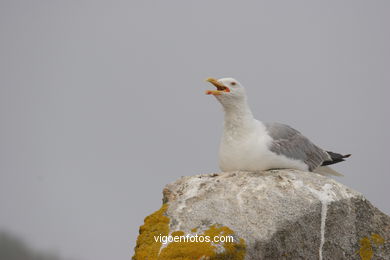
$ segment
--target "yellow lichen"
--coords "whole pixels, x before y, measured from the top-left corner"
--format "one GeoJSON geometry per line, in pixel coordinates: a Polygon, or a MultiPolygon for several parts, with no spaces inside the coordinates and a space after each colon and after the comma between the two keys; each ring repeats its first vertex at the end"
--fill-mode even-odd
{"type": "Polygon", "coordinates": [[[176,232],[172,232],[171,235],[172,236],[183,236],[186,234],[182,231],[174,231],[176,232]]]}
{"type": "Polygon", "coordinates": [[[362,260],[369,260],[371,259],[373,255],[373,251],[371,243],[369,239],[370,238],[365,237],[360,240],[360,245],[359,254],[362,260]]]}
{"type": "MultiPolygon", "coordinates": [[[[246,250],[246,247],[245,242],[241,237],[239,242],[234,242],[232,241],[223,243],[224,250],[225,251],[211,258],[212,259],[224,259],[230,257],[234,257],[231,259],[244,259],[246,250]]],[[[205,231],[205,235],[207,235],[213,238],[217,236],[232,236],[234,233],[231,229],[225,226],[218,226],[214,225],[209,228],[209,229],[205,231]]]]}
{"type": "Polygon", "coordinates": [[[385,241],[383,237],[376,233],[374,233],[369,237],[363,237],[360,241],[360,245],[359,254],[361,258],[361,260],[369,260],[374,256],[374,252],[371,241],[372,242],[373,242],[375,246],[379,246],[383,244],[384,244],[385,241]]]}
{"type": "Polygon", "coordinates": [[[378,246],[384,244],[385,241],[383,237],[378,234],[374,233],[371,236],[371,240],[373,241],[376,246],[378,246]]]}
{"type": "Polygon", "coordinates": [[[162,245],[160,241],[155,241],[155,236],[164,236],[168,235],[169,231],[169,217],[164,216],[165,210],[166,212],[168,205],[163,203],[163,206],[157,211],[145,218],[144,223],[140,228],[140,230],[135,249],[135,254],[133,257],[134,260],[148,260],[157,259],[159,251],[162,245]]]}
{"type": "MultiPolygon", "coordinates": [[[[246,247],[245,242],[242,238],[239,242],[234,242],[234,241],[214,243],[215,237],[228,236],[235,234],[230,228],[223,226],[219,226],[213,225],[202,234],[197,235],[199,236],[208,237],[211,242],[185,242],[187,241],[180,242],[176,242],[168,244],[168,246],[162,249],[160,254],[157,260],[181,260],[206,259],[212,260],[227,259],[231,259],[240,260],[244,259],[246,247]],[[217,244],[221,246],[223,249],[221,253],[217,253],[217,244]]],[[[182,231],[180,234],[184,234],[182,231]]]]}
{"type": "MultiPolygon", "coordinates": [[[[154,239],[158,236],[169,236],[169,218],[163,215],[168,207],[166,203],[160,209],[146,218],[143,226],[141,226],[133,260],[191,260],[200,259],[217,260],[228,259],[243,260],[245,256],[246,246],[244,240],[223,242],[215,243],[215,237],[230,236],[235,233],[229,228],[224,226],[216,225],[210,226],[205,232],[196,235],[199,237],[203,236],[203,240],[198,239],[198,242],[185,240],[176,242],[169,243],[163,247],[161,241],[154,239]],[[207,236],[210,241],[205,241],[207,236]]],[[[172,236],[187,236],[183,231],[175,231],[170,234],[172,236]]],[[[198,230],[194,228],[190,231],[194,233],[198,230]]]]}

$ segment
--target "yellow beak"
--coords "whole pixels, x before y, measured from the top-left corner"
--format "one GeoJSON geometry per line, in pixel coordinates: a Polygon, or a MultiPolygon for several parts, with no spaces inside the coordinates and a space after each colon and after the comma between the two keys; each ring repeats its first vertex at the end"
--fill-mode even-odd
{"type": "Polygon", "coordinates": [[[205,80],[208,82],[209,82],[214,85],[217,89],[218,90],[207,90],[205,93],[205,94],[210,95],[210,94],[215,95],[220,95],[224,92],[230,92],[230,89],[224,85],[222,83],[218,82],[218,80],[214,78],[209,78],[205,80]]]}

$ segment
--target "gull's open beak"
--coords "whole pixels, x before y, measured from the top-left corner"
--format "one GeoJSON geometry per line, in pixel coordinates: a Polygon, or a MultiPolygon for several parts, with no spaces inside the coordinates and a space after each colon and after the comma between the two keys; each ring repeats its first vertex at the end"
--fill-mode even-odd
{"type": "Polygon", "coordinates": [[[206,90],[205,94],[210,95],[210,94],[215,95],[220,95],[224,92],[230,92],[230,89],[221,83],[216,79],[212,78],[209,78],[205,81],[209,82],[214,85],[217,89],[218,90],[206,90]]]}

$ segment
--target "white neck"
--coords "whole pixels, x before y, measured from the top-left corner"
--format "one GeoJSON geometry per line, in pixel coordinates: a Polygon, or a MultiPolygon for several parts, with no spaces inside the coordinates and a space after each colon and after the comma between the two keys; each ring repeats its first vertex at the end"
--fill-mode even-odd
{"type": "Polygon", "coordinates": [[[225,112],[224,129],[225,133],[229,133],[229,135],[240,135],[244,134],[254,128],[254,118],[252,113],[245,99],[241,100],[243,101],[225,104],[223,106],[225,112]]]}

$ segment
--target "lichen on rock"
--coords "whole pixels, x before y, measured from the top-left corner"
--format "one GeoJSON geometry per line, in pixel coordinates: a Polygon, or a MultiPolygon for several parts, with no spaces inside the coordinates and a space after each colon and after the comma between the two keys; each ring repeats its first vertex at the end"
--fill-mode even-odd
{"type": "MultiPolygon", "coordinates": [[[[157,211],[145,218],[145,223],[140,228],[140,234],[138,238],[133,260],[182,260],[205,259],[211,260],[228,259],[243,260],[245,256],[245,250],[246,248],[244,239],[238,239],[238,241],[231,241],[218,243],[214,242],[215,237],[228,236],[233,236],[234,232],[229,227],[218,225],[213,225],[203,232],[195,235],[209,238],[211,242],[172,242],[165,245],[155,237],[168,235],[175,236],[186,236],[186,232],[180,231],[169,232],[169,219],[165,214],[168,204],[163,204],[163,206],[157,211]]],[[[198,228],[192,228],[190,233],[197,233],[198,228]]]]}
{"type": "MultiPolygon", "coordinates": [[[[228,242],[217,244],[210,242],[177,242],[170,243],[165,247],[161,251],[157,259],[185,260],[200,259],[207,259],[211,260],[224,259],[228,259],[243,260],[245,256],[245,241],[242,239],[236,242],[228,242]],[[219,245],[222,250],[217,250],[219,245]]],[[[199,235],[204,236],[210,237],[211,242],[217,236],[225,235],[225,236],[235,234],[230,228],[223,226],[212,225],[211,227],[199,235]]],[[[172,235],[187,235],[182,231],[177,231],[172,233],[172,235]]]]}
{"type": "Polygon", "coordinates": [[[135,255],[133,257],[134,260],[149,259],[157,259],[162,243],[154,239],[155,236],[168,235],[169,231],[169,217],[163,216],[168,206],[167,204],[163,204],[161,208],[152,214],[146,217],[144,221],[144,225],[141,226],[139,232],[140,233],[137,239],[135,251],[135,255]]]}

